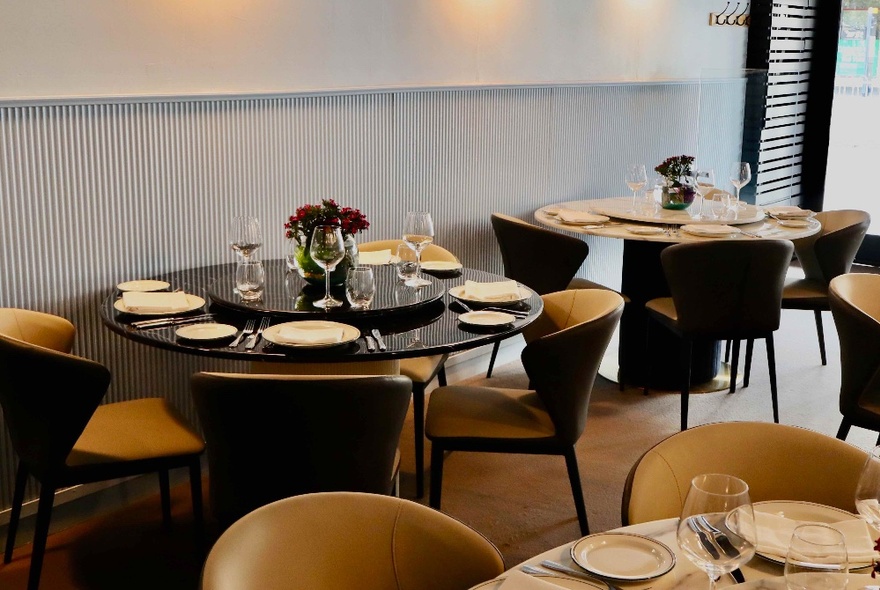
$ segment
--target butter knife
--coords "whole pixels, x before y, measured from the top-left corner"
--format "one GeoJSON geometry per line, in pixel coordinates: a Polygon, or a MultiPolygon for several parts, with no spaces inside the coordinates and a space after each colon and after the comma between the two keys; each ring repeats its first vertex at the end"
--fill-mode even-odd
{"type": "Polygon", "coordinates": [[[379,351],[386,351],[387,347],[384,341],[380,332],[377,328],[373,328],[371,331],[372,336],[374,337],[378,345],[379,351]]]}
{"type": "Polygon", "coordinates": [[[191,316],[180,318],[167,318],[148,320],[136,321],[131,323],[132,327],[140,329],[169,326],[173,325],[204,321],[209,320],[213,318],[213,314],[201,314],[196,316],[191,316]]]}
{"type": "Polygon", "coordinates": [[[371,335],[365,334],[364,339],[366,343],[368,353],[369,352],[376,352],[376,345],[375,341],[371,335]]]}

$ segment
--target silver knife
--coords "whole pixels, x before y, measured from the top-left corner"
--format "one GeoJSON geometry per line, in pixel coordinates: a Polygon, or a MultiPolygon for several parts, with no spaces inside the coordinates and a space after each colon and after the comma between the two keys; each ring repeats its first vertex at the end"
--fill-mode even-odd
{"type": "Polygon", "coordinates": [[[386,351],[387,347],[384,341],[380,332],[376,327],[371,330],[372,337],[373,336],[378,344],[378,346],[380,351],[386,351]]]}
{"type": "Polygon", "coordinates": [[[190,316],[182,318],[167,318],[148,320],[136,321],[131,323],[132,327],[139,329],[159,327],[203,321],[208,320],[213,318],[213,314],[203,314],[195,316],[190,316]]]}
{"type": "Polygon", "coordinates": [[[375,352],[376,348],[376,343],[372,336],[365,334],[364,339],[366,343],[368,353],[369,352],[375,352]]]}

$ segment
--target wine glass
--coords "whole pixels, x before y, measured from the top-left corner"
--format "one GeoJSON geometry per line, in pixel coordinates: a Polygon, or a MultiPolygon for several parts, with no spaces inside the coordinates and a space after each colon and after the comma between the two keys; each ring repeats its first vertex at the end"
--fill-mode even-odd
{"type": "Polygon", "coordinates": [[[325,297],[312,303],[315,307],[327,309],[339,306],[343,303],[332,296],[330,288],[330,274],[345,255],[344,242],[340,227],[331,225],[317,225],[313,231],[310,247],[310,255],[314,262],[324,269],[325,281],[325,297]]]}
{"type": "Polygon", "coordinates": [[[375,295],[375,279],[373,269],[369,266],[356,266],[351,268],[347,271],[346,284],[346,296],[352,308],[359,309],[368,309],[375,295]]]}
{"type": "Polygon", "coordinates": [[[243,261],[248,261],[256,250],[262,245],[263,240],[261,226],[259,220],[251,216],[242,215],[234,217],[229,227],[228,239],[232,250],[241,257],[243,261]]]}
{"type": "Polygon", "coordinates": [[[740,204],[740,190],[751,181],[752,176],[749,162],[737,162],[732,167],[730,177],[731,182],[735,188],[736,202],[738,208],[740,204]]]}
{"type": "Polygon", "coordinates": [[[637,195],[638,191],[644,188],[647,184],[647,176],[646,169],[644,164],[632,164],[627,168],[626,179],[626,183],[632,192],[632,211],[634,214],[638,210],[637,195]]]}
{"type": "Polygon", "coordinates": [[[875,446],[868,455],[862,469],[855,494],[855,503],[858,513],[871,525],[876,528],[880,528],[880,446],[875,446]]]}
{"type": "MultiPolygon", "coordinates": [[[[430,213],[426,212],[417,212],[411,211],[406,214],[403,233],[403,241],[416,252],[416,263],[420,269],[420,258],[422,250],[433,241],[434,231],[432,218],[430,213]]],[[[422,287],[431,284],[431,282],[419,276],[406,280],[406,285],[412,287],[422,287]]]]}
{"type": "Polygon", "coordinates": [[[823,524],[803,524],[794,529],[786,556],[784,568],[784,576],[788,590],[844,590],[848,582],[848,571],[849,567],[847,550],[844,536],[839,530],[823,524]]]}
{"type": "Polygon", "coordinates": [[[731,572],[750,560],[755,553],[756,541],[755,521],[747,483],[727,474],[702,474],[693,478],[684,503],[677,531],[678,544],[688,558],[697,566],[709,575],[709,590],[714,590],[717,578],[731,572]]]}
{"type": "Polygon", "coordinates": [[[703,220],[703,210],[705,203],[705,198],[709,191],[715,187],[715,181],[714,170],[710,168],[695,171],[694,176],[696,189],[701,199],[698,217],[703,220]]]}

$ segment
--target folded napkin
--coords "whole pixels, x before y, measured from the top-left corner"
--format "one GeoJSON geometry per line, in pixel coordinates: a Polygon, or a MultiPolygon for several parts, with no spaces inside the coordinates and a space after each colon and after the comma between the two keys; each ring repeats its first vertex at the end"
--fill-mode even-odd
{"type": "Polygon", "coordinates": [[[604,223],[610,220],[607,216],[594,214],[586,212],[564,209],[560,209],[557,214],[558,219],[565,223],[604,223]]]}
{"type": "Polygon", "coordinates": [[[519,570],[511,570],[498,588],[498,590],[559,590],[560,586],[527,574],[519,570]]]}
{"type": "Polygon", "coordinates": [[[392,254],[390,249],[380,250],[368,252],[363,251],[359,252],[359,263],[365,265],[383,265],[391,263],[392,254]]]}
{"type": "Polygon", "coordinates": [[[344,332],[343,328],[330,327],[326,328],[303,328],[291,326],[284,326],[276,333],[276,338],[280,343],[299,344],[324,344],[337,343],[341,342],[344,336],[344,332]]]}
{"type": "Polygon", "coordinates": [[[774,217],[787,218],[807,218],[813,216],[813,211],[806,209],[802,209],[796,206],[776,206],[766,208],[766,213],[774,217]]]}
{"type": "Polygon", "coordinates": [[[703,198],[707,200],[722,200],[723,197],[728,196],[734,196],[728,192],[721,189],[716,188],[712,188],[708,190],[703,198]]]}
{"type": "Polygon", "coordinates": [[[681,230],[694,235],[703,236],[726,236],[735,233],[740,233],[741,230],[733,226],[721,224],[686,224],[681,227],[681,230]]]}
{"type": "MultiPolygon", "coordinates": [[[[757,552],[774,556],[781,560],[785,559],[793,532],[796,527],[807,522],[794,520],[775,514],[754,510],[757,538],[757,552]]],[[[867,523],[861,519],[848,519],[827,525],[842,532],[845,540],[850,563],[862,563],[869,562],[878,555],[874,552],[874,544],[867,523]]]]}
{"type": "Polygon", "coordinates": [[[462,294],[464,298],[480,301],[495,302],[515,301],[521,299],[521,293],[516,281],[480,282],[466,280],[462,294]]]}
{"type": "Polygon", "coordinates": [[[135,312],[171,312],[189,310],[191,306],[185,292],[147,292],[127,291],[122,293],[122,301],[126,311],[135,312]]]}
{"type": "Polygon", "coordinates": [[[445,261],[438,260],[434,261],[424,261],[420,264],[423,270],[443,271],[449,271],[461,269],[462,267],[461,263],[452,261],[445,261]]]}

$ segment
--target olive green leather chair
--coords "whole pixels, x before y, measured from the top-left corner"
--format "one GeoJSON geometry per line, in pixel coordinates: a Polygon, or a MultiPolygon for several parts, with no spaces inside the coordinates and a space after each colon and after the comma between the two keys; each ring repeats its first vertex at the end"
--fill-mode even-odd
{"type": "Polygon", "coordinates": [[[243,517],[223,533],[212,548],[203,568],[201,590],[287,590],[295,588],[314,590],[388,590],[466,590],[503,572],[504,564],[498,549],[482,535],[451,517],[412,501],[373,494],[346,492],[326,492],[309,494],[283,499],[257,509],[243,517]]]}

